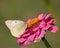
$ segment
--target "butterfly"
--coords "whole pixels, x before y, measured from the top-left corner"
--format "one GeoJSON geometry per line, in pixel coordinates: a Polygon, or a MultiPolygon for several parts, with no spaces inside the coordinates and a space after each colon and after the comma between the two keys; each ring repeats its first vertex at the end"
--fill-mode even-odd
{"type": "Polygon", "coordinates": [[[6,25],[9,29],[12,35],[12,36],[17,37],[19,37],[23,34],[27,27],[27,25],[24,21],[18,20],[6,20],[5,23],[6,25]]]}

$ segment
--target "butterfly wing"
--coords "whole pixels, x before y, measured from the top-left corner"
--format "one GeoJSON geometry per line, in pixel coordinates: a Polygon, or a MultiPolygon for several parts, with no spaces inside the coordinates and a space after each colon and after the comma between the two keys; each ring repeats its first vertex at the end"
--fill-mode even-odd
{"type": "Polygon", "coordinates": [[[10,30],[12,35],[15,37],[20,37],[24,32],[27,27],[27,24],[24,22],[20,20],[9,20],[5,21],[5,23],[10,30]]]}

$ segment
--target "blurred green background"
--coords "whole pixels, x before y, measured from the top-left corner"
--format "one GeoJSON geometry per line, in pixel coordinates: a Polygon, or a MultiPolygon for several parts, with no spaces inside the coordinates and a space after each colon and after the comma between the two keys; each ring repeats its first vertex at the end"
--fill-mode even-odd
{"type": "MultiPolygon", "coordinates": [[[[0,0],[0,48],[18,48],[18,44],[16,42],[16,38],[13,37],[10,32],[8,28],[7,28],[5,24],[5,20],[10,20],[15,19],[16,21],[16,19],[25,21],[29,18],[38,17],[36,16],[42,13],[47,13],[45,14],[51,13],[56,20],[57,20],[56,24],[59,28],[60,29],[60,0],[0,0]]],[[[52,47],[53,48],[60,48],[60,31],[59,29],[58,33],[54,33],[56,34],[49,32],[48,33],[47,31],[46,38],[52,47]]],[[[41,42],[34,44],[33,42],[32,44],[27,47],[29,48],[46,48],[46,47],[42,41],[39,41],[41,42]]]]}

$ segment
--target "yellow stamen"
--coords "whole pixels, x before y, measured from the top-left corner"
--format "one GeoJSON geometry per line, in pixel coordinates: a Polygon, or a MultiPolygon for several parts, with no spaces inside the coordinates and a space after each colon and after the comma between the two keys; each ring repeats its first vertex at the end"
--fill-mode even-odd
{"type": "Polygon", "coordinates": [[[35,24],[39,22],[39,19],[38,18],[34,18],[33,20],[32,18],[32,21],[28,23],[28,27],[30,27],[35,24]]]}

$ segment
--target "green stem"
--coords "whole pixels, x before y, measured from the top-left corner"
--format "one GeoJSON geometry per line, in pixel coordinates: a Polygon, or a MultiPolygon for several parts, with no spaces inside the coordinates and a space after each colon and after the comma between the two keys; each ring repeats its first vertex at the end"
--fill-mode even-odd
{"type": "Polygon", "coordinates": [[[42,40],[47,48],[53,48],[51,46],[48,42],[45,37],[42,39],[42,40]]]}

